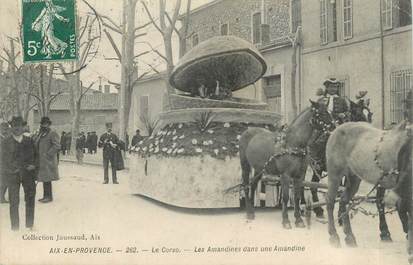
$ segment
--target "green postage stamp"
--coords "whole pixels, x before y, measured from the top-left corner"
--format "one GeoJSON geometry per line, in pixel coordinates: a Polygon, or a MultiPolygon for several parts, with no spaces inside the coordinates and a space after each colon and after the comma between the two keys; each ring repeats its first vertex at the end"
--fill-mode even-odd
{"type": "Polygon", "coordinates": [[[22,0],[22,30],[23,40],[24,62],[44,62],[53,61],[72,60],[77,59],[78,55],[76,28],[76,0],[22,0]]]}

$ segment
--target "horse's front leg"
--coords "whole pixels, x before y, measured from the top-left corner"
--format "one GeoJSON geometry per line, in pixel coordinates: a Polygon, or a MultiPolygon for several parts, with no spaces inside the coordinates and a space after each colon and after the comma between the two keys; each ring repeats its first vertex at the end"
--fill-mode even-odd
{"type": "Polygon", "coordinates": [[[282,200],[282,222],[283,228],[288,229],[292,229],[291,224],[288,217],[288,212],[289,192],[290,181],[289,176],[283,174],[281,177],[282,200]]]}
{"type": "Polygon", "coordinates": [[[384,188],[379,186],[378,188],[377,186],[376,197],[376,206],[378,210],[379,216],[379,221],[380,237],[382,241],[391,242],[392,240],[391,235],[388,228],[385,215],[385,205],[383,200],[384,198],[385,193],[385,189],[384,188]]]}
{"type": "MultiPolygon", "coordinates": [[[[320,206],[316,207],[313,210],[316,215],[316,217],[320,218],[324,218],[324,211],[322,207],[320,206]]],[[[312,198],[314,203],[319,202],[318,193],[318,189],[316,188],[311,188],[310,191],[311,189],[312,198]]],[[[313,182],[319,183],[320,181],[320,179],[314,171],[311,182],[312,181],[313,182]]],[[[320,177],[322,173],[322,171],[321,170],[319,173],[320,177]]]]}
{"type": "Polygon", "coordinates": [[[250,192],[250,185],[249,181],[250,175],[250,168],[248,167],[242,167],[242,176],[244,188],[245,204],[247,219],[250,220],[254,219],[255,215],[254,216],[253,206],[251,202],[251,198],[249,194],[250,192]]]}
{"type": "Polygon", "coordinates": [[[303,187],[302,184],[302,179],[300,178],[294,178],[293,181],[294,187],[293,185],[294,195],[294,216],[296,220],[295,221],[295,226],[299,228],[303,228],[306,226],[305,225],[302,218],[301,217],[301,212],[300,205],[302,192],[301,192],[303,187]]]}
{"type": "Polygon", "coordinates": [[[341,199],[340,204],[343,203],[347,206],[345,209],[345,211],[342,215],[343,225],[343,229],[346,236],[345,241],[348,247],[357,247],[357,245],[355,237],[352,231],[350,220],[348,212],[347,213],[347,207],[350,207],[348,204],[358,190],[361,181],[358,177],[354,176],[353,175],[351,179],[349,178],[350,183],[349,184],[346,188],[341,199]]]}

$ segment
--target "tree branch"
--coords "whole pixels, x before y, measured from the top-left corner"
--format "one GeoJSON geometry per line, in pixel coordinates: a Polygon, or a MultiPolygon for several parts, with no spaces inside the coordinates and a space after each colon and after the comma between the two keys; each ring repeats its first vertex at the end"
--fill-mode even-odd
{"type": "Polygon", "coordinates": [[[113,39],[110,33],[105,29],[104,30],[104,31],[112,46],[112,47],[114,50],[120,61],[122,60],[122,57],[119,49],[113,39]]]}
{"type": "Polygon", "coordinates": [[[134,56],[134,60],[135,59],[146,54],[150,53],[150,51],[144,51],[146,52],[142,52],[134,56]]]}
{"type": "Polygon", "coordinates": [[[151,24],[152,24],[152,22],[148,22],[144,24],[135,28],[134,31],[135,29],[135,33],[140,30],[146,27],[151,24]]]}
{"type": "Polygon", "coordinates": [[[83,91],[81,95],[79,97],[78,102],[80,102],[85,94],[89,91],[94,84],[96,82],[92,82],[85,90],[86,91],[83,91]]]}
{"type": "Polygon", "coordinates": [[[160,33],[163,34],[163,30],[157,25],[148,8],[145,2],[143,1],[141,1],[142,4],[151,22],[160,33]]]}
{"type": "Polygon", "coordinates": [[[181,34],[177,28],[176,27],[174,23],[173,25],[173,22],[168,13],[165,13],[166,16],[170,24],[170,25],[176,33],[178,36],[179,37],[181,38],[181,34]]]}

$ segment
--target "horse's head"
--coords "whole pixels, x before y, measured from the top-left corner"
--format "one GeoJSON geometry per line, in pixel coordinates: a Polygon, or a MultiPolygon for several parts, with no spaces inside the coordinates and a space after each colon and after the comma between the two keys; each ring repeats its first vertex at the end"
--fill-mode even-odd
{"type": "Polygon", "coordinates": [[[310,122],[313,128],[319,131],[323,131],[327,132],[332,130],[335,129],[335,125],[334,120],[331,114],[329,113],[326,105],[321,103],[315,102],[311,100],[310,99],[312,116],[310,122]]]}

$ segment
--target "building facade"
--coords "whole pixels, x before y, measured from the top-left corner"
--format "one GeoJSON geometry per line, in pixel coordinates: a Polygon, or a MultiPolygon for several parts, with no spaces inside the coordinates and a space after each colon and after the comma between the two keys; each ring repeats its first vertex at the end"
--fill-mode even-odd
{"type": "MultiPolygon", "coordinates": [[[[80,122],[80,132],[87,132],[96,131],[98,135],[99,135],[106,131],[105,124],[109,122],[112,123],[113,129],[114,132],[118,132],[119,125],[118,111],[117,113],[118,105],[118,95],[113,93],[105,93],[93,92],[95,93],[85,94],[82,100],[80,122]]],[[[70,111],[70,98],[69,94],[61,94],[52,103],[50,108],[49,117],[52,121],[52,126],[59,134],[63,131],[67,132],[71,131],[71,125],[72,117],[70,111]]],[[[41,118],[38,111],[35,108],[33,115],[33,121],[30,126],[33,131],[39,127],[41,118]]]]}
{"type": "MultiPolygon", "coordinates": [[[[235,97],[254,99],[267,102],[271,111],[283,114],[285,123],[293,118],[291,107],[291,74],[293,66],[292,59],[293,50],[291,46],[290,38],[292,25],[296,28],[301,23],[299,15],[295,20],[290,19],[298,12],[292,12],[292,5],[289,0],[253,0],[243,1],[241,6],[239,1],[227,0],[216,0],[190,11],[188,32],[187,51],[201,42],[216,36],[227,35],[233,35],[244,39],[255,44],[265,59],[268,67],[264,77],[253,85],[234,92],[235,97]]],[[[157,115],[162,111],[165,104],[166,87],[163,74],[159,74],[144,79],[137,83],[133,95],[129,131],[133,132],[137,128],[147,132],[145,124],[141,121],[143,117],[149,116],[151,120],[156,120],[157,115]]],[[[186,20],[186,14],[182,14],[179,18],[183,24],[186,20]]],[[[299,74],[296,78],[298,87],[299,74]]]]}
{"type": "Polygon", "coordinates": [[[327,77],[336,77],[341,83],[340,93],[353,99],[358,91],[367,90],[371,100],[371,108],[373,112],[373,124],[377,127],[386,127],[392,123],[397,123],[402,119],[405,108],[404,100],[408,90],[412,88],[412,45],[411,4],[410,0],[307,0],[301,2],[302,6],[303,43],[301,68],[303,92],[300,99],[303,101],[314,96],[316,90],[327,77]]]}

